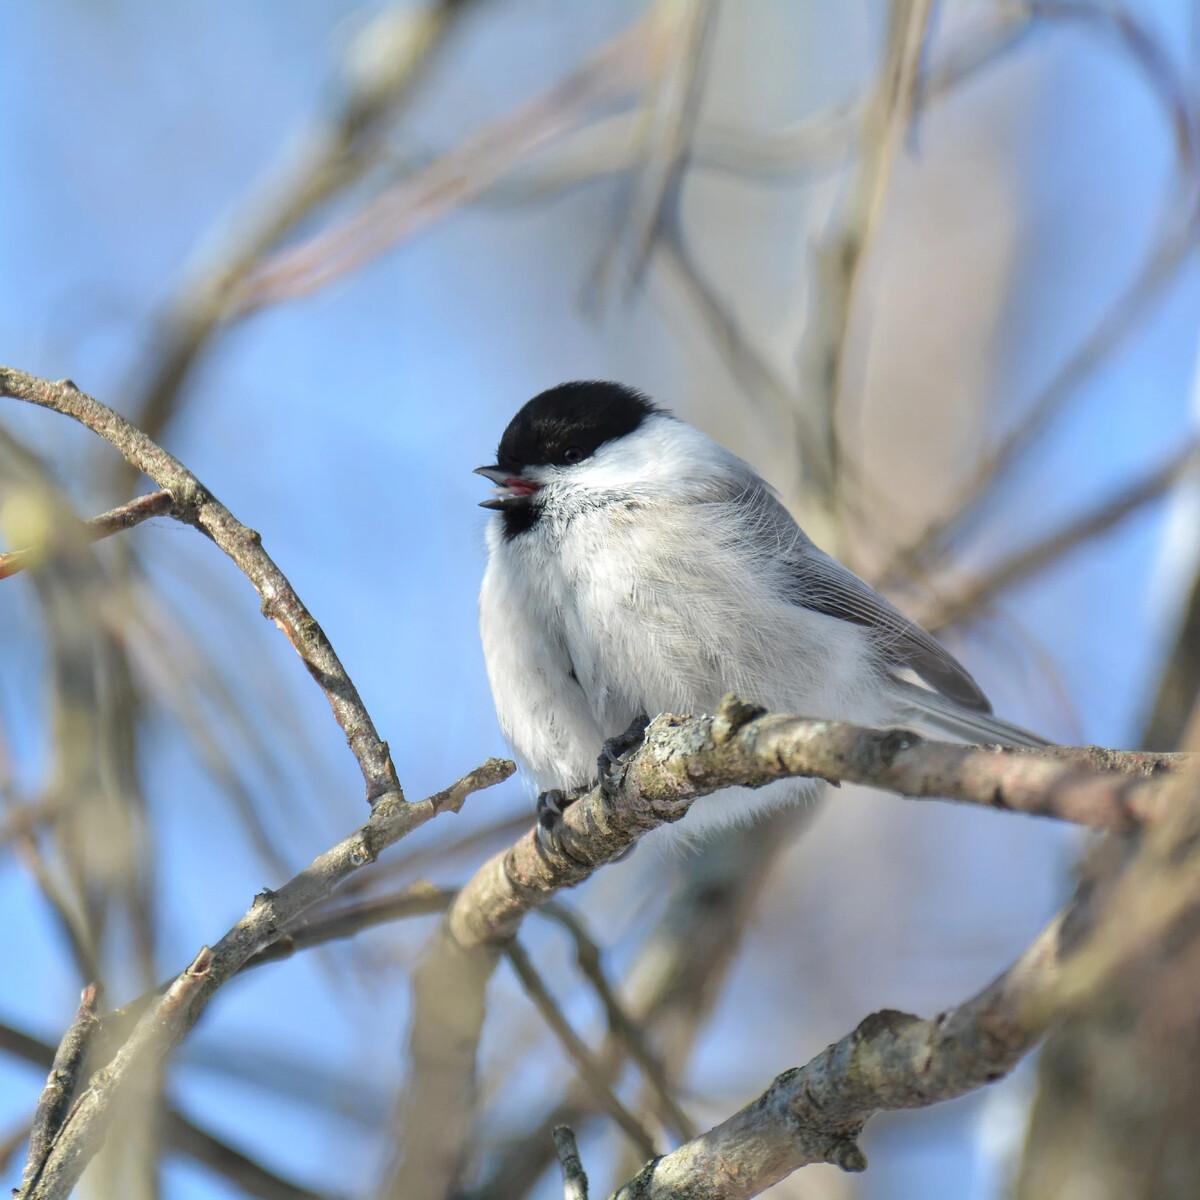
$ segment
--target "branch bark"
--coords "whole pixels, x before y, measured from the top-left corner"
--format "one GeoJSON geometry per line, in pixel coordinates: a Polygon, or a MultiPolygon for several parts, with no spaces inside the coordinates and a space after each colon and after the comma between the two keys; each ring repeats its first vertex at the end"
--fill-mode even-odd
{"type": "Polygon", "coordinates": [[[0,367],[0,394],[67,415],[111,443],[129,463],[152,479],[173,498],[172,516],[209,536],[237,565],[262,597],[262,611],[284,632],[328,700],[366,782],[368,802],[373,804],[388,796],[403,801],[403,792],[386,743],[379,738],[367,709],[327,637],[287,579],[262,546],[260,535],[237,520],[203,485],[193,473],[115,411],[81,391],[69,380],[50,382],[16,369],[0,367]]]}
{"type": "Polygon", "coordinates": [[[588,1200],[588,1181],[582,1165],[573,1131],[568,1126],[560,1126],[553,1131],[553,1138],[562,1173],[564,1188],[564,1200],[588,1200]]]}
{"type": "Polygon", "coordinates": [[[597,789],[568,807],[562,820],[562,854],[542,848],[533,831],[482,866],[461,892],[446,917],[452,936],[462,947],[500,946],[515,934],[523,917],[560,889],[577,885],[602,865],[618,858],[651,828],[683,818],[694,799],[732,785],[760,787],[779,778],[803,776],[865,784],[913,798],[949,799],[998,809],[1067,820],[1109,832],[1130,833],[1162,816],[1165,781],[1193,756],[1080,748],[987,748],[928,741],[906,730],[877,730],[841,723],[766,714],[729,696],[714,717],[659,716],[650,726],[642,749],[622,767],[611,797],[597,789]]]}
{"type": "Polygon", "coordinates": [[[28,1200],[65,1200],[89,1160],[103,1142],[115,1101],[139,1068],[163,1058],[187,1034],[217,990],[311,906],[328,896],[342,879],[375,859],[379,852],[446,808],[456,812],[469,794],[509,778],[515,769],[511,761],[491,759],[448,789],[420,803],[408,803],[395,796],[376,804],[366,824],[316,859],[277,891],[262,891],[244,916],[211,950],[205,946],[189,966],[142,1014],[130,1035],[105,1067],[97,1071],[71,1110],[53,1144],[38,1181],[28,1194],[28,1200]]]}
{"type": "MultiPolygon", "coordinates": [[[[334,1200],[334,1198],[302,1187],[276,1174],[197,1125],[169,1103],[162,1111],[163,1139],[170,1150],[195,1161],[233,1182],[247,1194],[263,1200],[334,1200]]],[[[51,1067],[56,1055],[55,1047],[10,1026],[0,1022],[0,1050],[44,1069],[51,1067]]],[[[7,1159],[32,1132],[27,1124],[16,1130],[0,1148],[0,1170],[6,1166],[7,1159]]]]}
{"type": "Polygon", "coordinates": [[[96,1010],[100,993],[99,985],[93,983],[84,987],[76,1016],[55,1053],[48,1079],[39,1100],[29,1136],[27,1159],[19,1189],[14,1189],[14,1196],[19,1200],[29,1195],[40,1176],[55,1138],[62,1126],[81,1080],[91,1039],[97,1027],[96,1010]]]}
{"type": "Polygon", "coordinates": [[[482,866],[460,892],[415,979],[410,1051],[413,1059],[404,1154],[385,1194],[410,1200],[443,1197],[460,1183],[474,1091],[475,1055],[483,1020],[485,991],[494,966],[528,913],[544,905],[558,890],[579,884],[600,867],[620,857],[648,830],[683,817],[694,799],[732,785],[757,786],[791,775],[865,783],[915,797],[945,797],[1002,809],[1073,820],[1098,828],[1130,832],[1161,816],[1163,787],[1191,757],[1058,748],[1037,751],[960,746],[926,741],[904,730],[873,730],[837,723],[770,715],[729,695],[713,717],[660,716],[651,724],[642,747],[618,772],[609,795],[597,789],[566,808],[556,851],[543,848],[532,831],[482,866]]]}
{"type": "Polygon", "coordinates": [[[1044,1032],[1026,1013],[1029,999],[1054,987],[1058,977],[1062,929],[1066,914],[1060,914],[1014,965],[973,999],[928,1021],[892,1009],[873,1014],[805,1066],[782,1073],[761,1096],[721,1124],[673,1152],[650,1162],[610,1200],[747,1200],[804,1165],[823,1161],[854,1172],[865,1170],[867,1161],[856,1140],[868,1118],[882,1110],[922,1107],[965,1094],[1006,1075],[1044,1032]]]}

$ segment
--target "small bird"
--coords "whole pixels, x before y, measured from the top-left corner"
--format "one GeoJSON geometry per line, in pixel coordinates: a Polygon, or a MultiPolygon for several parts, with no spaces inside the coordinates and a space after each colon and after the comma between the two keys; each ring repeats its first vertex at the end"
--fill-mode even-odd
{"type": "MultiPolygon", "coordinates": [[[[496,485],[487,532],[489,557],[480,595],[480,625],[487,670],[502,733],[539,790],[538,834],[552,845],[563,804],[597,784],[621,755],[639,743],[650,715],[713,712],[728,691],[777,711],[873,726],[899,726],[972,742],[1043,745],[1043,739],[992,716],[990,703],[969,673],[935,639],[809,539],[751,466],[635,389],[614,382],[580,381],[561,384],[534,397],[513,418],[500,441],[496,464],[476,469],[496,485]],[[912,673],[926,686],[900,677],[912,673]]],[[[813,794],[813,782],[788,778],[759,789],[731,788],[696,801],[683,823],[691,834],[746,820],[754,813],[813,794]]]]}

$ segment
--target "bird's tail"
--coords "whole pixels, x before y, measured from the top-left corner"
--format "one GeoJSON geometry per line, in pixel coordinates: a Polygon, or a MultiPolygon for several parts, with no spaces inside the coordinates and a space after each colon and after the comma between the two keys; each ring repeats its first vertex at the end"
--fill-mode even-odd
{"type": "Polygon", "coordinates": [[[946,736],[967,742],[1032,747],[1052,745],[1050,741],[1021,727],[998,718],[989,713],[967,709],[931,690],[900,680],[893,680],[897,724],[909,725],[935,736],[946,736]]]}

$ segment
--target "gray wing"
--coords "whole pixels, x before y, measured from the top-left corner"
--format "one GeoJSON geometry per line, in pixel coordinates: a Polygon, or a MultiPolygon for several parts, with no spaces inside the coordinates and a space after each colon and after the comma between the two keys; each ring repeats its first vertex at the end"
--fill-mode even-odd
{"type": "Polygon", "coordinates": [[[962,665],[935,639],[840,563],[810,543],[792,556],[793,575],[790,598],[799,605],[861,625],[868,630],[885,660],[892,666],[909,668],[949,699],[970,710],[991,713],[991,705],[978,685],[962,665]]]}
{"type": "Polygon", "coordinates": [[[764,487],[755,524],[760,537],[770,542],[786,564],[785,593],[792,603],[860,625],[868,630],[883,660],[892,668],[909,668],[944,696],[965,709],[990,714],[991,704],[969,673],[940,643],[849,570],[811,542],[775,497],[764,487]]]}

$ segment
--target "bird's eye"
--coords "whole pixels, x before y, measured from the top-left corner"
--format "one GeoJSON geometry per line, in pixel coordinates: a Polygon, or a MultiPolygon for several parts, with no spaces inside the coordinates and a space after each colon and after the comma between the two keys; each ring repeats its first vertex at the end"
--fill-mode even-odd
{"type": "Polygon", "coordinates": [[[570,464],[574,464],[580,462],[586,457],[583,449],[578,446],[570,446],[563,451],[563,458],[565,463],[570,464]]]}

